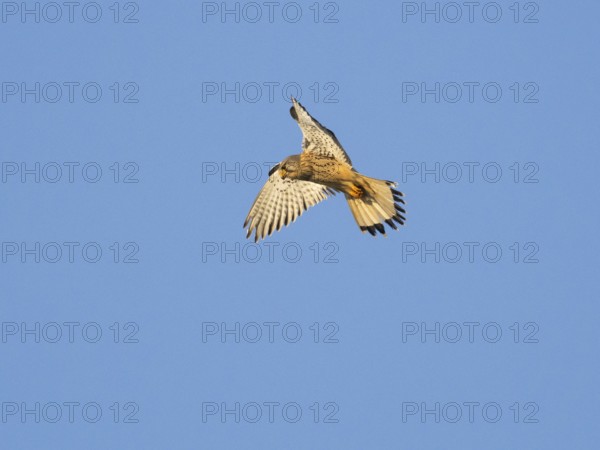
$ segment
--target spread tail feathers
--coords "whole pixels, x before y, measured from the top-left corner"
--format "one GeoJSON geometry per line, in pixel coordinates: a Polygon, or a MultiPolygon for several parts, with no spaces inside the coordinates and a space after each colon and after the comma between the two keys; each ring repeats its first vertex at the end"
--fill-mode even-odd
{"type": "Polygon", "coordinates": [[[360,175],[358,179],[358,190],[362,192],[360,196],[345,194],[351,211],[362,232],[368,231],[371,235],[376,236],[377,232],[385,235],[384,222],[393,229],[397,230],[396,224],[404,225],[406,212],[402,205],[405,204],[402,193],[394,189],[398,184],[390,181],[375,179],[360,175]]]}

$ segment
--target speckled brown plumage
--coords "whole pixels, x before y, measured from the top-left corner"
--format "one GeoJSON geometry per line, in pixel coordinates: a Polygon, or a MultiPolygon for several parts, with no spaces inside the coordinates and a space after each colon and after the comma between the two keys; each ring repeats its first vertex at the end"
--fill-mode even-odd
{"type": "Polygon", "coordinates": [[[303,134],[302,153],[290,156],[271,169],[268,180],[259,193],[244,223],[249,238],[253,232],[255,241],[263,239],[282,227],[296,220],[303,212],[336,192],[344,193],[352,213],[361,230],[374,236],[378,233],[385,234],[384,223],[394,229],[405,223],[403,194],[395,189],[396,183],[364,176],[355,170],[349,157],[334,134],[313,118],[299,102],[292,98],[291,115],[298,123],[303,134]]]}

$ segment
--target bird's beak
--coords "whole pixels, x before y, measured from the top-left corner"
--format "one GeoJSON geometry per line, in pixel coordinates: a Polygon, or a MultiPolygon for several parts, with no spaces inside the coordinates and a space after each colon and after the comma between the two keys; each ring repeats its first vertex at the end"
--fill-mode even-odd
{"type": "Polygon", "coordinates": [[[285,169],[281,168],[279,171],[281,178],[285,178],[287,174],[287,171],[285,169]]]}

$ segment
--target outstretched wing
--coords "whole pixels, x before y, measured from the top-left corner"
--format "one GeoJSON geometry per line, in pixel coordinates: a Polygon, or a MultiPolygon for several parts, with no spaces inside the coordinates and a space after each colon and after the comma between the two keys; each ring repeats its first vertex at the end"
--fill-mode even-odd
{"type": "Polygon", "coordinates": [[[325,186],[307,181],[288,179],[282,179],[275,167],[265,185],[259,193],[244,223],[244,228],[247,228],[247,238],[255,231],[255,242],[272,234],[274,230],[280,230],[283,226],[293,222],[308,208],[320,202],[335,192],[325,186]]]}
{"type": "Polygon", "coordinates": [[[332,157],[351,166],[351,160],[341,145],[334,133],[322,125],[308,113],[304,107],[292,96],[292,106],[290,110],[290,114],[298,123],[303,135],[303,140],[302,147],[304,152],[310,152],[325,156],[332,157]]]}

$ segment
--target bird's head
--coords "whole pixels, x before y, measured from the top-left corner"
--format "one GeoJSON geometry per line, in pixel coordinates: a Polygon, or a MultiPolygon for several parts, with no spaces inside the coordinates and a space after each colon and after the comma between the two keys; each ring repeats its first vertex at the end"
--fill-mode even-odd
{"type": "Polygon", "coordinates": [[[288,157],[280,163],[279,168],[279,174],[283,179],[290,178],[294,179],[299,177],[300,173],[300,155],[293,155],[288,157]]]}

